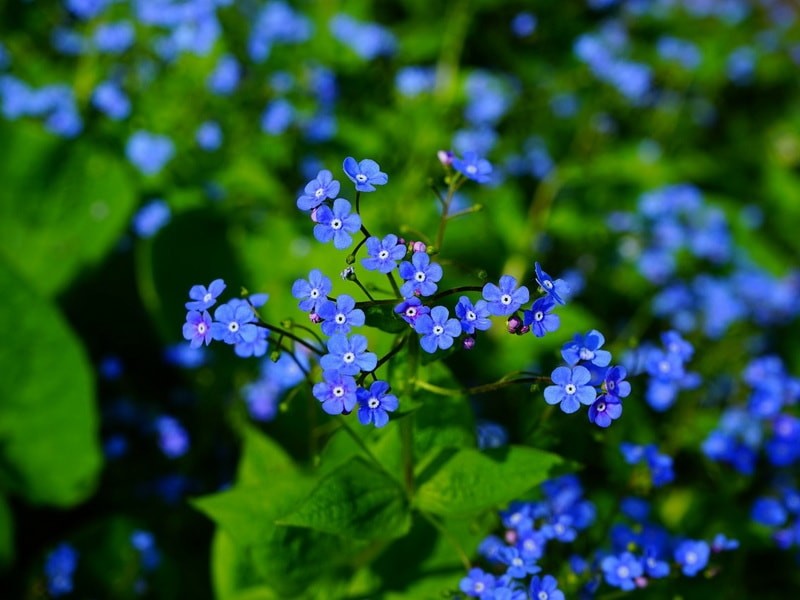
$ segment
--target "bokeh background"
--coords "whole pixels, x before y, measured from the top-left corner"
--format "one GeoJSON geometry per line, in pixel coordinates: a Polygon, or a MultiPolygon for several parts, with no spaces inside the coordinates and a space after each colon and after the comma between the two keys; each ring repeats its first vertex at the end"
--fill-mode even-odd
{"type": "MultiPolygon", "coordinates": [[[[253,385],[291,376],[267,359],[239,359],[226,347],[190,350],[181,333],[189,287],[224,277],[233,296],[242,288],[271,295],[264,312],[272,322],[305,319],[290,292],[292,282],[318,267],[334,279],[334,294],[353,290],[336,276],[344,267],[344,254],[314,241],[307,216],[294,206],[299,190],[324,167],[346,182],[341,166],[344,157],[373,158],[389,176],[389,184],[362,200],[362,216],[370,229],[431,242],[439,219],[432,185],[441,187],[444,172],[436,151],[478,152],[495,166],[491,184],[464,186],[456,204],[475,213],[452,222],[441,255],[449,284],[476,285],[508,273],[531,282],[535,259],[574,285],[575,300],[563,310],[561,335],[524,345],[496,330],[474,352],[453,355],[447,362],[464,386],[493,380],[509,370],[533,367],[546,374],[557,364],[559,346],[574,332],[601,329],[616,354],[678,326],[696,346],[694,370],[705,379],[666,413],[648,408],[642,379],[619,422],[601,436],[582,419],[541,419],[542,397],[525,391],[474,400],[474,416],[502,424],[509,439],[562,453],[584,465],[583,476],[601,508],[615,502],[604,481],[626,488],[620,441],[659,442],[675,459],[681,485],[657,498],[661,516],[678,530],[722,529],[748,547],[729,559],[715,578],[682,583],[684,597],[785,598],[798,589],[795,535],[781,551],[770,528],[751,519],[751,505],[773,482],[773,463],[753,448],[751,473],[712,460],[700,450],[728,406],[747,402],[738,378],[754,355],[782,356],[787,379],[800,373],[797,258],[800,253],[800,8],[788,0],[381,1],[89,0],[0,1],[0,537],[0,588],[6,598],[77,598],[234,598],[211,567],[213,523],[187,501],[233,483],[244,430],[259,429],[280,442],[298,461],[314,462],[315,445],[308,442],[325,422],[280,390],[253,385]],[[60,573],[70,584],[53,587],[60,573]]],[[[391,343],[370,333],[379,354],[391,343]]],[[[636,594],[669,598],[665,587],[636,594]]],[[[795,398],[782,409],[796,416],[795,398]]]]}

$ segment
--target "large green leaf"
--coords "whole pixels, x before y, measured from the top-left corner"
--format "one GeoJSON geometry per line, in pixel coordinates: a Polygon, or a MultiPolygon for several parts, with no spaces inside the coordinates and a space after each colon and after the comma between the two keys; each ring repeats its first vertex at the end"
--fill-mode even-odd
{"type": "Polygon", "coordinates": [[[5,333],[0,349],[0,448],[0,487],[23,496],[35,503],[66,506],[79,502],[92,491],[101,465],[94,386],[89,362],[80,343],[55,307],[0,263],[0,289],[4,289],[4,300],[0,308],[0,329],[5,333]]]}
{"type": "Polygon", "coordinates": [[[410,512],[403,490],[393,477],[360,457],[356,457],[323,479],[309,497],[302,502],[296,510],[280,519],[277,524],[299,526],[361,540],[388,539],[401,536],[408,532],[411,524],[410,512]]]}
{"type": "Polygon", "coordinates": [[[136,202],[136,193],[127,168],[119,159],[84,141],[68,142],[47,133],[37,124],[16,124],[11,128],[0,126],[0,137],[4,143],[4,160],[0,161],[0,245],[0,254],[32,283],[40,292],[51,294],[64,288],[85,265],[97,262],[113,245],[127,226],[136,202]]]}
{"type": "Polygon", "coordinates": [[[522,496],[532,488],[550,477],[551,469],[565,462],[559,456],[532,448],[520,446],[510,446],[481,452],[475,449],[445,449],[432,453],[418,477],[418,487],[414,505],[421,510],[444,516],[467,516],[495,506],[502,505],[522,496]]]}

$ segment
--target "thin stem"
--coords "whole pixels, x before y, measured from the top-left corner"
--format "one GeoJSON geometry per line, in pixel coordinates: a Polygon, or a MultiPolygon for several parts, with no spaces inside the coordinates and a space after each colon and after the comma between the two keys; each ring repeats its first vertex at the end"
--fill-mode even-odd
{"type": "Polygon", "coordinates": [[[297,366],[303,373],[305,378],[308,379],[310,374],[308,370],[304,367],[294,353],[283,345],[280,338],[277,341],[272,338],[268,338],[268,341],[285,353],[294,361],[297,366]]]}
{"type": "Polygon", "coordinates": [[[538,382],[547,382],[551,381],[549,377],[543,376],[530,376],[514,379],[503,379],[490,383],[465,389],[447,388],[436,385],[426,381],[418,380],[414,381],[415,386],[439,395],[445,396],[458,397],[464,395],[472,395],[485,393],[518,384],[538,382]]]}
{"type": "Polygon", "coordinates": [[[282,336],[287,337],[302,345],[308,349],[319,355],[325,354],[325,352],[292,333],[291,332],[279,327],[271,325],[261,320],[260,325],[271,331],[279,333],[282,336]]]}
{"type": "Polygon", "coordinates": [[[382,357],[377,362],[375,368],[368,372],[364,373],[360,376],[359,385],[362,383],[368,374],[375,376],[374,373],[384,364],[388,361],[401,350],[408,335],[409,334],[402,334],[398,340],[390,350],[382,357]]]}
{"type": "Polygon", "coordinates": [[[369,299],[369,300],[374,302],[375,300],[374,298],[366,288],[359,280],[355,275],[354,272],[350,278],[351,282],[352,281],[358,286],[369,299]]]}
{"type": "Polygon", "coordinates": [[[356,256],[360,249],[369,238],[366,234],[364,236],[358,243],[351,254],[346,258],[348,258],[347,262],[350,264],[355,261],[356,256]]]}
{"type": "Polygon", "coordinates": [[[319,342],[322,347],[325,347],[325,343],[319,335],[319,334],[309,327],[296,323],[292,321],[291,324],[292,327],[302,329],[310,334],[319,342]]]}
{"type": "Polygon", "coordinates": [[[402,296],[401,292],[395,279],[392,272],[387,273],[387,277],[394,292],[397,298],[401,298],[402,296]]]}
{"type": "Polygon", "coordinates": [[[356,213],[360,215],[360,201],[361,193],[360,191],[356,191],[355,203],[356,209],[356,213]]]}
{"type": "Polygon", "coordinates": [[[446,203],[444,198],[441,194],[439,190],[435,187],[436,186],[432,184],[431,183],[430,188],[436,196],[442,205],[443,208],[446,207],[446,203]]]}
{"type": "Polygon", "coordinates": [[[450,220],[463,216],[481,211],[483,209],[483,205],[477,204],[471,207],[448,215],[447,219],[450,220]]]}
{"type": "Polygon", "coordinates": [[[430,297],[431,301],[435,301],[440,298],[444,297],[458,293],[472,291],[478,292],[483,290],[483,286],[462,286],[443,291],[436,294],[430,297]]]}
{"type": "Polygon", "coordinates": [[[351,437],[365,454],[384,471],[386,471],[385,467],[382,464],[361,438],[351,427],[344,416],[340,415],[339,414],[338,419],[344,429],[351,437]]]}

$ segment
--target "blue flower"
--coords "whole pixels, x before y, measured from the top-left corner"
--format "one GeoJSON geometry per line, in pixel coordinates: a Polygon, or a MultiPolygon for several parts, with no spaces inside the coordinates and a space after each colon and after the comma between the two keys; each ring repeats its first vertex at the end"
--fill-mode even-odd
{"type": "Polygon", "coordinates": [[[489,310],[487,304],[484,300],[479,300],[473,305],[469,298],[465,296],[461,296],[455,308],[455,312],[460,322],[463,332],[467,334],[472,334],[477,330],[488,330],[491,326],[491,322],[489,318],[489,310]]]}
{"type": "Polygon", "coordinates": [[[199,126],[195,134],[195,140],[200,148],[207,151],[212,151],[217,149],[221,146],[223,139],[222,131],[220,125],[214,121],[206,121],[199,126]]]}
{"type": "Polygon", "coordinates": [[[421,300],[417,296],[412,296],[399,304],[394,308],[394,312],[401,315],[404,321],[413,327],[417,319],[424,314],[430,314],[430,308],[422,304],[421,300]]]}
{"type": "Polygon", "coordinates": [[[155,199],[140,208],[133,217],[132,224],[132,228],[137,235],[142,238],[149,238],[153,236],[171,220],[171,211],[168,204],[163,199],[155,199]]]}
{"type": "Polygon", "coordinates": [[[359,405],[358,414],[358,418],[361,424],[366,425],[372,423],[377,427],[384,427],[388,422],[389,418],[387,413],[396,410],[399,405],[398,398],[394,395],[389,393],[390,387],[387,382],[378,380],[372,383],[369,390],[362,388],[357,388],[357,398],[359,405]]]}
{"type": "Polygon", "coordinates": [[[576,366],[572,369],[562,366],[555,369],[550,376],[554,385],[546,387],[544,391],[544,396],[547,403],[552,405],[560,403],[562,411],[569,414],[577,411],[581,404],[591,405],[596,397],[596,390],[592,387],[587,385],[591,378],[590,372],[582,366],[576,366]]]}
{"type": "Polygon", "coordinates": [[[488,283],[483,287],[482,294],[483,298],[487,301],[489,313],[496,316],[507,316],[512,314],[520,308],[522,304],[526,303],[529,299],[529,290],[524,286],[517,287],[517,281],[513,276],[505,275],[500,278],[499,287],[492,283],[488,283]]]}
{"type": "Polygon", "coordinates": [[[645,549],[645,555],[642,561],[643,568],[647,576],[654,578],[662,578],[668,576],[670,571],[669,564],[665,561],[659,559],[657,551],[654,547],[650,546],[645,549]]]}
{"type": "Polygon", "coordinates": [[[521,554],[517,548],[512,546],[503,548],[498,554],[498,560],[507,566],[506,574],[510,577],[516,579],[524,579],[527,575],[539,572],[541,569],[536,565],[534,560],[521,554]]]}
{"type": "Polygon", "coordinates": [[[622,410],[622,405],[618,398],[605,394],[598,396],[589,408],[588,415],[590,422],[604,428],[608,427],[612,421],[617,419],[621,416],[622,410]]]}
{"type": "Polygon", "coordinates": [[[66,543],[62,543],[48,554],[45,560],[44,570],[47,580],[48,591],[51,596],[56,597],[68,594],[73,591],[73,574],[77,566],[78,558],[78,553],[72,546],[66,543]]]}
{"type": "Polygon", "coordinates": [[[585,335],[576,334],[572,342],[568,342],[562,347],[561,354],[567,364],[573,366],[582,361],[589,362],[597,366],[604,367],[610,363],[611,359],[611,353],[605,350],[600,350],[605,341],[603,336],[598,330],[592,330],[585,335]]]}
{"type": "Polygon", "coordinates": [[[93,39],[95,48],[101,53],[116,54],[120,54],[124,52],[133,45],[135,37],[135,31],[133,25],[127,21],[121,21],[114,23],[104,23],[99,25],[94,33],[93,39]]]}
{"type": "Polygon", "coordinates": [[[357,192],[370,192],[375,191],[375,185],[385,185],[388,181],[388,175],[380,171],[380,166],[373,160],[369,159],[365,159],[357,163],[355,159],[351,157],[347,157],[343,163],[343,169],[348,178],[355,183],[357,192]]]}
{"type": "Polygon", "coordinates": [[[604,573],[605,579],[608,584],[626,591],[634,590],[635,586],[634,579],[642,575],[643,570],[639,560],[634,555],[629,552],[625,552],[618,556],[614,555],[607,556],[601,561],[600,565],[604,573]]]}
{"type": "Polygon", "coordinates": [[[362,258],[362,264],[366,270],[378,271],[385,274],[389,273],[397,267],[397,262],[405,257],[406,253],[406,249],[405,245],[398,244],[398,237],[393,234],[389,234],[381,240],[374,236],[367,239],[366,244],[367,252],[370,258],[362,258]]]}
{"type": "Polygon", "coordinates": [[[411,262],[405,261],[400,264],[399,273],[405,282],[401,287],[401,293],[407,299],[413,295],[429,296],[435,293],[438,288],[437,283],[441,278],[443,274],[441,266],[436,263],[431,263],[429,255],[425,252],[415,252],[412,256],[411,262]]]}
{"type": "Polygon", "coordinates": [[[175,150],[172,140],[166,136],[153,134],[139,129],[129,138],[126,147],[126,155],[129,161],[145,175],[154,175],[161,171],[165,164],[173,157],[175,150]]]}
{"type": "Polygon", "coordinates": [[[558,589],[558,581],[551,575],[545,575],[540,578],[537,574],[531,579],[529,590],[531,598],[535,600],[564,600],[564,593],[558,589]]]}
{"type": "Polygon", "coordinates": [[[321,327],[323,333],[327,335],[342,334],[348,334],[352,326],[362,326],[365,321],[365,317],[364,312],[360,309],[355,308],[355,301],[350,295],[342,294],[337,298],[336,302],[328,300],[319,307],[318,314],[323,320],[321,327]]]}
{"type": "Polygon", "coordinates": [[[480,157],[476,152],[469,151],[464,153],[464,158],[454,157],[452,163],[453,168],[468,178],[480,183],[487,183],[491,180],[492,166],[486,159],[480,157]]]}
{"type": "Polygon", "coordinates": [[[263,328],[257,328],[257,337],[252,341],[241,341],[235,344],[234,349],[235,354],[241,358],[254,357],[259,357],[265,355],[267,350],[268,344],[267,340],[269,333],[268,329],[261,327],[263,328]]]}
{"type": "Polygon", "coordinates": [[[675,561],[681,565],[683,574],[687,576],[694,576],[706,566],[708,562],[710,551],[709,546],[705,541],[685,540],[676,547],[674,554],[675,561]]]}
{"type": "Polygon", "coordinates": [[[326,198],[335,199],[340,190],[340,183],[333,179],[332,173],[327,168],[319,171],[315,179],[311,180],[304,188],[304,194],[297,198],[296,204],[299,209],[304,210],[310,210],[320,206],[326,198]]]}
{"type": "Polygon", "coordinates": [[[377,364],[377,356],[373,353],[367,351],[367,339],[361,335],[353,335],[349,340],[344,334],[335,334],[327,342],[328,353],[320,358],[320,366],[325,370],[338,371],[343,374],[356,376],[360,371],[368,372],[374,370],[377,364]]]}
{"type": "Polygon", "coordinates": [[[624,380],[627,375],[626,369],[622,366],[616,366],[611,368],[606,372],[603,385],[608,396],[621,399],[627,397],[631,391],[631,387],[630,383],[624,380]]]}
{"type": "Polygon", "coordinates": [[[476,567],[469,570],[468,574],[459,582],[459,589],[464,593],[471,597],[481,598],[484,597],[491,597],[490,594],[495,588],[496,584],[496,579],[492,574],[484,572],[482,569],[476,567]]]}
{"type": "Polygon", "coordinates": [[[295,118],[295,110],[291,103],[285,99],[279,98],[269,103],[265,108],[261,116],[261,128],[263,132],[272,135],[280,135],[291,125],[295,118]]]}
{"type": "Polygon", "coordinates": [[[568,295],[570,291],[568,285],[561,279],[554,280],[545,272],[541,269],[540,264],[536,261],[535,266],[536,280],[538,284],[544,292],[559,304],[565,304],[568,295]]]}
{"type": "Polygon", "coordinates": [[[207,311],[201,312],[193,310],[187,313],[186,322],[183,326],[183,335],[185,339],[191,341],[190,348],[199,348],[204,342],[206,345],[210,344],[212,337],[211,331],[212,323],[211,317],[207,311]]]}
{"type": "Polygon", "coordinates": [[[229,95],[235,91],[238,86],[241,73],[241,68],[235,57],[231,55],[223,55],[219,59],[213,71],[209,76],[207,80],[207,85],[212,93],[220,95],[229,95]]]}
{"type": "Polygon", "coordinates": [[[258,336],[258,327],[254,324],[255,316],[251,307],[246,301],[234,299],[220,306],[215,310],[211,331],[214,340],[220,340],[232,345],[242,342],[254,342],[258,336]]]}
{"type": "Polygon", "coordinates": [[[788,515],[786,510],[780,501],[774,498],[763,497],[757,499],[752,508],[751,513],[751,518],[756,522],[771,527],[780,527],[786,522],[788,515]]]}
{"type": "Polygon", "coordinates": [[[351,214],[351,204],[347,200],[340,198],[335,200],[332,209],[324,205],[320,206],[316,212],[317,223],[314,228],[314,237],[321,242],[326,243],[332,240],[336,249],[346,249],[352,242],[351,234],[358,232],[362,224],[359,214],[351,214]]]}
{"type": "Polygon", "coordinates": [[[423,315],[418,318],[414,326],[417,333],[421,334],[420,344],[426,352],[433,353],[439,348],[444,350],[451,347],[453,343],[453,339],[461,334],[461,326],[458,320],[454,318],[449,318],[449,312],[447,308],[442,306],[436,306],[431,310],[430,315],[423,315]]]}
{"type": "Polygon", "coordinates": [[[106,81],[99,84],[95,89],[92,95],[92,104],[99,110],[113,120],[120,120],[125,118],[130,114],[131,106],[130,101],[123,91],[116,83],[110,81],[106,81]]]}
{"type": "Polygon", "coordinates": [[[357,387],[355,379],[351,376],[345,375],[337,371],[323,371],[323,382],[318,383],[313,386],[312,393],[322,404],[322,408],[326,413],[334,415],[351,412],[355,406],[357,398],[356,393],[357,387]]]}
{"type": "Polygon", "coordinates": [[[154,427],[158,436],[158,444],[164,455],[171,459],[183,456],[189,449],[190,444],[188,434],[185,429],[177,419],[169,416],[162,416],[155,420],[154,427]]]}
{"type": "Polygon", "coordinates": [[[191,288],[189,292],[189,297],[193,300],[185,304],[186,310],[199,311],[206,310],[215,304],[217,298],[225,289],[226,285],[222,279],[216,279],[209,284],[208,288],[202,285],[196,285],[191,288]]]}
{"type": "Polygon", "coordinates": [[[330,279],[324,275],[317,269],[313,269],[309,274],[309,280],[298,279],[294,282],[291,292],[293,297],[301,301],[297,304],[302,311],[318,313],[320,308],[327,300],[327,296],[332,288],[332,283],[330,279]]]}
{"type": "Polygon", "coordinates": [[[720,533],[714,537],[712,541],[711,548],[713,552],[718,552],[737,549],[739,546],[739,541],[734,539],[728,539],[724,534],[720,533]]]}
{"type": "Polygon", "coordinates": [[[523,325],[530,327],[533,334],[537,337],[543,337],[546,333],[556,331],[560,326],[560,316],[551,312],[555,307],[555,300],[549,296],[545,296],[536,300],[530,309],[523,312],[523,325]]]}

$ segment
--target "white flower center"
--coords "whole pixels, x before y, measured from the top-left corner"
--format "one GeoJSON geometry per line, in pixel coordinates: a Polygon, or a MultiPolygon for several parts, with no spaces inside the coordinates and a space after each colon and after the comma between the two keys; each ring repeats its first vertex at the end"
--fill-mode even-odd
{"type": "Polygon", "coordinates": [[[474,589],[473,587],[474,592],[479,593],[479,594],[483,592],[485,588],[485,584],[482,582],[476,582],[474,585],[474,589]]]}
{"type": "Polygon", "coordinates": [[[205,323],[202,322],[197,325],[197,330],[199,334],[204,334],[206,331],[206,327],[205,323]]]}
{"type": "Polygon", "coordinates": [[[509,294],[505,294],[501,296],[501,303],[505,305],[509,305],[512,301],[512,299],[510,295],[509,294]]]}
{"type": "Polygon", "coordinates": [[[417,271],[414,276],[414,279],[418,282],[424,282],[426,278],[426,277],[425,273],[421,271],[417,271]]]}
{"type": "Polygon", "coordinates": [[[361,173],[360,173],[355,176],[356,180],[360,183],[362,183],[366,182],[368,178],[367,177],[365,174],[361,173]]]}
{"type": "Polygon", "coordinates": [[[692,552],[688,552],[685,557],[685,562],[688,564],[694,564],[698,559],[696,553],[692,552]]]}
{"type": "Polygon", "coordinates": [[[389,252],[386,250],[381,250],[378,255],[378,257],[379,259],[384,260],[388,258],[389,256],[389,252]]]}
{"type": "Polygon", "coordinates": [[[466,172],[470,174],[474,174],[477,173],[477,167],[474,165],[468,165],[465,170],[466,172]]]}
{"type": "Polygon", "coordinates": [[[670,365],[668,361],[664,360],[663,360],[659,362],[658,366],[658,370],[663,373],[668,373],[670,370],[670,365]]]}
{"type": "Polygon", "coordinates": [[[444,328],[440,325],[435,325],[432,330],[433,334],[438,336],[442,334],[444,332],[444,328]]]}
{"type": "Polygon", "coordinates": [[[234,333],[238,332],[239,328],[239,324],[235,321],[232,321],[228,324],[228,328],[230,332],[234,333]]]}
{"type": "Polygon", "coordinates": [[[546,279],[543,283],[544,289],[545,287],[548,291],[549,290],[553,288],[553,284],[551,281],[547,280],[546,279]]]}
{"type": "Polygon", "coordinates": [[[473,321],[477,319],[477,316],[473,311],[469,310],[466,314],[466,319],[469,321],[473,321]]]}
{"type": "Polygon", "coordinates": [[[343,361],[347,364],[348,364],[352,363],[355,359],[355,355],[351,352],[348,352],[343,355],[343,361]]]}
{"type": "Polygon", "coordinates": [[[337,313],[335,317],[335,322],[340,325],[344,324],[346,321],[346,316],[342,313],[337,313]]]}
{"type": "Polygon", "coordinates": [[[339,398],[343,396],[345,392],[344,388],[341,386],[337,386],[333,388],[332,392],[335,397],[339,398]]]}
{"type": "Polygon", "coordinates": [[[564,389],[567,394],[571,395],[575,394],[577,390],[576,386],[572,383],[570,383],[566,385],[564,389]]]}
{"type": "Polygon", "coordinates": [[[547,592],[544,591],[540,591],[537,595],[538,600],[548,600],[549,596],[547,592]]]}
{"type": "Polygon", "coordinates": [[[342,225],[342,221],[339,219],[335,218],[331,220],[330,227],[335,230],[337,230],[341,229],[342,225]]]}
{"type": "Polygon", "coordinates": [[[544,313],[541,311],[537,311],[534,315],[534,320],[538,322],[542,321],[544,317],[544,313]]]}
{"type": "Polygon", "coordinates": [[[416,316],[417,312],[417,308],[412,306],[407,308],[405,312],[406,316],[411,317],[412,317],[416,316]]]}
{"type": "Polygon", "coordinates": [[[581,360],[589,361],[593,359],[595,357],[595,353],[587,348],[581,348],[579,355],[581,360]]]}
{"type": "Polygon", "coordinates": [[[370,397],[367,403],[367,404],[370,409],[375,409],[379,407],[380,405],[380,401],[375,397],[370,397]]]}
{"type": "Polygon", "coordinates": [[[310,292],[310,295],[309,293],[310,298],[315,299],[319,297],[320,293],[318,289],[317,288],[313,288],[310,292]]]}
{"type": "Polygon", "coordinates": [[[624,565],[620,565],[617,570],[617,574],[619,578],[624,579],[628,578],[630,576],[630,572],[628,567],[624,565]]]}
{"type": "Polygon", "coordinates": [[[607,389],[612,390],[616,389],[615,388],[615,382],[613,381],[608,381],[607,384],[607,389]]]}
{"type": "Polygon", "coordinates": [[[512,565],[518,567],[523,565],[523,561],[518,557],[514,557],[516,558],[512,559],[512,565]]]}
{"type": "Polygon", "coordinates": [[[319,187],[315,192],[315,197],[319,198],[323,196],[324,194],[324,188],[319,187]]]}
{"type": "Polygon", "coordinates": [[[599,402],[597,405],[597,411],[600,412],[604,412],[606,409],[606,404],[603,402],[599,402]]]}
{"type": "Polygon", "coordinates": [[[213,298],[212,294],[209,292],[203,296],[203,302],[208,303],[206,302],[210,302],[213,298]]]}

